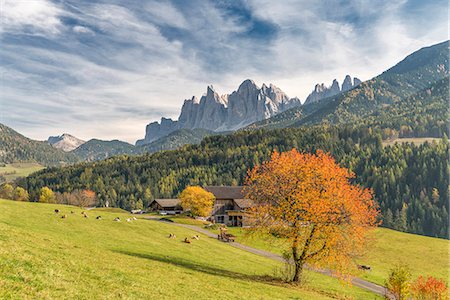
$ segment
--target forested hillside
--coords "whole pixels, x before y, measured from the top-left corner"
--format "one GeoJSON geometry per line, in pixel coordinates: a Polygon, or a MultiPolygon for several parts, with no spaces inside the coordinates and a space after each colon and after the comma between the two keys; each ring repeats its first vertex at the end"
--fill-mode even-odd
{"type": "Polygon", "coordinates": [[[77,156],[52,147],[46,142],[37,141],[27,138],[3,124],[0,124],[0,163],[27,162],[36,162],[44,165],[53,166],[77,162],[81,160],[77,156]]]}
{"type": "Polygon", "coordinates": [[[267,159],[273,150],[284,151],[294,148],[310,152],[320,149],[331,152],[338,161],[356,173],[358,182],[373,189],[383,215],[385,226],[405,231],[433,236],[446,237],[448,220],[448,144],[445,122],[448,111],[446,104],[448,85],[442,80],[409,98],[405,103],[403,114],[399,114],[396,106],[392,106],[381,114],[372,116],[361,122],[350,125],[325,125],[286,129],[242,131],[230,135],[206,137],[199,145],[190,145],[174,151],[166,151],[134,157],[122,156],[91,164],[85,163],[60,169],[55,168],[34,174],[19,184],[30,191],[32,198],[36,199],[39,188],[46,186],[61,192],[85,188],[94,189],[103,204],[107,199],[110,204],[131,210],[139,199],[148,204],[152,197],[175,197],[186,185],[233,185],[242,184],[248,169],[267,159]],[[425,143],[419,146],[409,143],[396,144],[392,146],[383,146],[382,140],[399,136],[415,135],[420,130],[420,135],[444,137],[439,143],[425,143]],[[415,112],[426,112],[432,115],[414,118],[415,112]]]}

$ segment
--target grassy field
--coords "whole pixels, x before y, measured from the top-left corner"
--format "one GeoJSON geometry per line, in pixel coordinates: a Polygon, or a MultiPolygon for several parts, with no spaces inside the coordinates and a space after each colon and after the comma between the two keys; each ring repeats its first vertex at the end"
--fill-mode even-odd
{"type": "Polygon", "coordinates": [[[396,143],[413,143],[417,145],[418,145],[422,144],[426,142],[431,143],[434,141],[438,142],[442,139],[439,138],[426,137],[422,138],[400,138],[387,140],[383,141],[383,146],[392,145],[393,145],[396,143]]]}
{"type": "Polygon", "coordinates": [[[25,177],[32,173],[40,170],[44,168],[45,167],[37,163],[14,163],[12,164],[7,164],[4,166],[0,166],[0,175],[4,177],[5,177],[6,181],[10,182],[14,180],[19,177],[25,177]]]}
{"type": "MultiPolygon", "coordinates": [[[[420,275],[430,275],[435,276],[444,280],[448,283],[450,266],[449,252],[450,246],[450,241],[444,239],[434,238],[400,232],[383,228],[378,228],[373,233],[370,245],[366,254],[358,260],[359,264],[367,265],[371,266],[371,271],[361,271],[357,276],[372,282],[384,285],[390,269],[397,263],[402,263],[409,266],[414,278],[420,275]]],[[[236,241],[257,248],[279,254],[286,248],[283,240],[269,237],[251,236],[245,234],[245,229],[233,227],[228,229],[228,232],[237,236],[236,241]]]]}
{"type": "Polygon", "coordinates": [[[201,235],[200,240],[190,244],[182,243],[183,238],[194,235],[192,231],[161,222],[139,219],[132,222],[124,221],[130,214],[108,210],[91,210],[87,212],[89,218],[82,217],[80,208],[67,206],[0,200],[0,299],[380,299],[379,297],[355,287],[347,287],[333,278],[311,272],[306,273],[307,283],[301,287],[287,285],[274,277],[277,269],[282,268],[279,263],[232,247],[215,239],[201,235]],[[177,239],[168,239],[169,232],[176,234],[177,239]],[[123,222],[113,222],[114,217],[120,217],[123,222]],[[59,214],[54,213],[55,208],[62,210],[59,214]],[[96,215],[102,215],[101,221],[96,219],[96,215]],[[67,218],[61,218],[61,214],[67,214],[67,218]]]}

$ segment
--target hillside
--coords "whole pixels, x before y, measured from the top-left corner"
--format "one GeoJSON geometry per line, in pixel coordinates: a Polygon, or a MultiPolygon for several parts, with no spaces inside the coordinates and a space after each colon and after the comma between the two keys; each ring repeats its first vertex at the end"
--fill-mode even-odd
{"type": "MultiPolygon", "coordinates": [[[[371,272],[360,272],[357,276],[381,285],[385,284],[385,280],[388,276],[390,270],[395,264],[402,263],[408,265],[411,271],[413,278],[423,275],[429,275],[442,279],[448,283],[448,270],[450,270],[450,261],[448,258],[448,252],[450,245],[448,240],[405,233],[383,228],[377,228],[371,236],[368,251],[361,257],[357,259],[358,263],[364,265],[371,266],[371,272]]],[[[244,228],[228,228],[229,232],[237,236],[237,241],[246,245],[275,253],[281,255],[282,249],[287,246],[283,244],[283,240],[271,236],[249,235],[244,228]]]]}
{"type": "Polygon", "coordinates": [[[154,141],[144,145],[136,147],[136,151],[140,153],[151,153],[164,150],[171,150],[176,149],[187,144],[199,144],[204,138],[213,134],[213,132],[209,130],[203,129],[181,129],[173,132],[154,141]]]}
{"type": "Polygon", "coordinates": [[[135,154],[135,147],[128,143],[118,140],[106,141],[95,139],[91,139],[78,147],[71,152],[82,160],[87,161],[93,161],[98,160],[105,159],[111,156],[125,154],[135,154]]]}
{"type": "Polygon", "coordinates": [[[194,235],[193,231],[160,222],[141,219],[131,222],[124,222],[131,215],[104,211],[88,211],[89,218],[82,218],[80,208],[50,204],[28,203],[0,200],[0,287],[0,298],[41,299],[113,299],[122,298],[159,299],[243,299],[381,299],[375,295],[355,287],[348,287],[330,277],[307,271],[307,281],[304,287],[287,286],[272,276],[281,267],[280,263],[244,251],[202,235],[199,240],[187,245],[182,239],[194,235]],[[176,234],[177,239],[168,239],[169,232],[176,234]],[[113,222],[114,217],[120,217],[123,222],[113,222]],[[61,209],[60,215],[53,212],[55,208],[61,209]],[[67,214],[67,219],[61,219],[61,214],[67,214]],[[96,220],[96,215],[102,215],[102,220],[96,220]]]}
{"type": "MultiPolygon", "coordinates": [[[[322,123],[350,123],[361,120],[368,116],[381,111],[387,107],[400,103],[406,98],[428,87],[438,81],[447,77],[449,73],[448,66],[449,62],[448,55],[448,41],[431,46],[423,48],[411,54],[394,66],[373,79],[363,82],[355,88],[346,92],[289,110],[269,119],[253,124],[248,128],[281,128],[291,126],[298,126],[322,123]]],[[[402,108],[406,110],[407,106],[402,108]]]]}
{"type": "Polygon", "coordinates": [[[0,123],[0,163],[29,162],[34,162],[48,166],[54,166],[68,164],[76,162],[80,160],[74,155],[70,153],[66,153],[59,149],[54,148],[46,142],[32,140],[22,135],[10,128],[0,123]]]}

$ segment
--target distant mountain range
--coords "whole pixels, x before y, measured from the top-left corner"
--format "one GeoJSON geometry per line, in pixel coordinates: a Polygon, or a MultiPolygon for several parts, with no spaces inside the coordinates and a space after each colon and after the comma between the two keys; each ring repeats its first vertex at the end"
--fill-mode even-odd
{"type": "MultiPolygon", "coordinates": [[[[177,130],[182,129],[206,129],[217,133],[233,131],[247,126],[253,123],[267,119],[294,107],[301,106],[301,101],[298,97],[291,98],[286,95],[281,89],[272,84],[267,85],[257,86],[253,80],[247,78],[232,94],[219,95],[212,86],[208,86],[206,93],[199,99],[195,96],[190,99],[184,101],[178,121],[163,117],[160,122],[153,122],[147,125],[145,138],[136,142],[137,146],[148,144],[177,130]]],[[[323,83],[316,85],[314,90],[307,98],[305,103],[312,103],[333,95],[350,90],[362,82],[357,78],[352,79],[348,74],[344,80],[341,89],[337,80],[335,79],[330,87],[326,87],[323,83]]]]}
{"type": "Polygon", "coordinates": [[[299,98],[290,98],[279,88],[271,84],[268,86],[264,84],[259,88],[254,81],[248,79],[241,84],[238,89],[230,94],[220,95],[214,90],[213,86],[208,86],[206,93],[199,99],[195,96],[190,99],[184,101],[178,121],[173,121],[172,119],[162,118],[160,123],[154,122],[147,125],[145,138],[137,141],[136,145],[141,145],[148,144],[179,129],[207,129],[215,132],[232,131],[246,126],[254,122],[265,119],[291,108],[301,104],[299,98]]]}
{"type": "Polygon", "coordinates": [[[204,137],[214,134],[221,134],[243,128],[247,130],[306,126],[322,123],[334,124],[347,123],[383,115],[383,112],[393,107],[398,111],[402,109],[411,110],[405,99],[428,88],[438,81],[448,76],[448,41],[423,48],[409,55],[396,65],[370,80],[361,83],[359,79],[346,76],[340,88],[337,79],[328,87],[323,84],[317,84],[302,106],[298,98],[291,98],[274,85],[258,87],[252,80],[245,80],[237,90],[228,95],[219,96],[212,86],[208,86],[206,94],[199,99],[195,97],[184,101],[178,121],[162,118],[161,123],[153,122],[147,126],[145,139],[137,141],[136,146],[118,140],[104,141],[95,139],[85,142],[69,134],[49,138],[48,143],[30,140],[4,125],[0,125],[0,162],[25,161],[36,161],[46,165],[57,165],[85,161],[97,160],[120,154],[137,154],[175,149],[186,144],[200,143],[204,137]]]}

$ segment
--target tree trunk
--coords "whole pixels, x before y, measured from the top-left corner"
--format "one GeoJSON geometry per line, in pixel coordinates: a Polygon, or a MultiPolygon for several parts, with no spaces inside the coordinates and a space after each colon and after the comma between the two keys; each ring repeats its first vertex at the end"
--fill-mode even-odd
{"type": "Polygon", "coordinates": [[[295,263],[295,271],[294,276],[292,281],[296,283],[297,283],[301,282],[303,267],[303,262],[298,260],[296,260],[295,263]]]}
{"type": "Polygon", "coordinates": [[[297,283],[301,281],[302,271],[303,271],[303,267],[306,261],[307,255],[310,245],[312,239],[316,229],[317,228],[313,225],[310,233],[307,239],[306,240],[300,255],[299,256],[298,249],[298,242],[299,237],[297,236],[296,236],[292,245],[292,251],[295,269],[294,276],[292,280],[292,281],[297,283]]]}
{"type": "Polygon", "coordinates": [[[297,283],[301,281],[301,275],[303,268],[303,263],[300,259],[298,251],[298,238],[297,236],[294,240],[292,247],[292,255],[295,269],[294,271],[294,275],[292,281],[297,283]]]}

